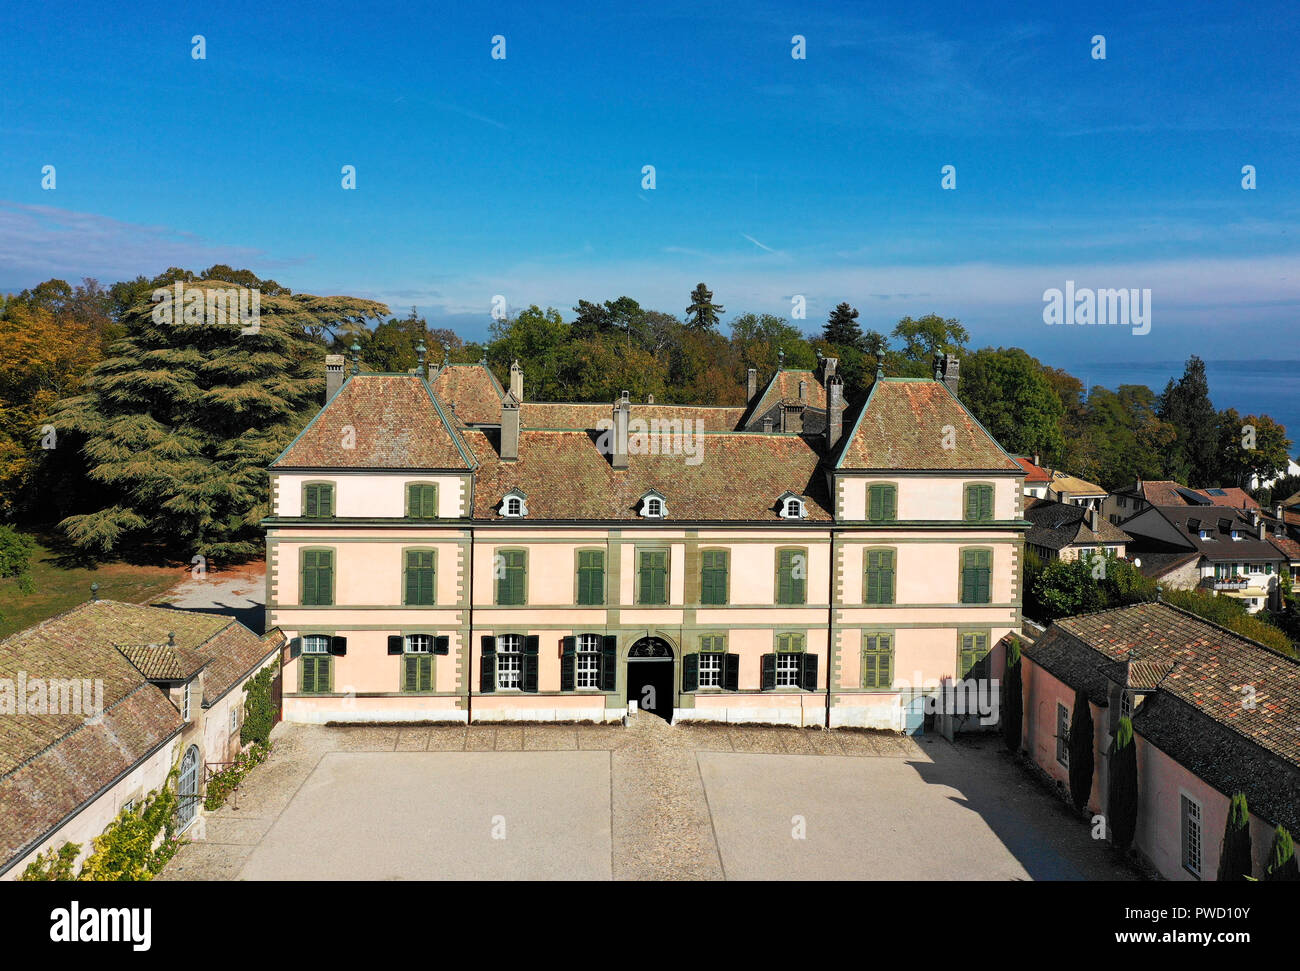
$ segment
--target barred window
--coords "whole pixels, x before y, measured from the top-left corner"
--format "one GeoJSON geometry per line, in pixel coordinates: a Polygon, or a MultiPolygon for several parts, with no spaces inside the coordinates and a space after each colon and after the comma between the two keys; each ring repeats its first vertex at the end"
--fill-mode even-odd
{"type": "Polygon", "coordinates": [[[515,634],[508,634],[497,637],[496,654],[497,687],[503,689],[519,689],[522,669],[523,636],[515,634]]]}
{"type": "Polygon", "coordinates": [[[601,644],[601,636],[594,634],[582,634],[576,638],[576,688],[581,689],[595,689],[599,687],[599,668],[601,644]]]}
{"type": "Polygon", "coordinates": [[[723,654],[717,653],[707,653],[701,652],[699,659],[699,679],[698,683],[700,687],[721,687],[722,663],[723,654]]]}

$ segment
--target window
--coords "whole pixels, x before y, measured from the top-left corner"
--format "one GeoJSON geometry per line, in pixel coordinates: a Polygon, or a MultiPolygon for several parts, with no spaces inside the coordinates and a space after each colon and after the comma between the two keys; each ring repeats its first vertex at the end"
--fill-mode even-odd
{"type": "Polygon", "coordinates": [[[604,550],[584,550],[578,552],[578,568],[577,601],[578,605],[601,605],[605,603],[604,550]]]}
{"type": "Polygon", "coordinates": [[[231,714],[230,723],[230,730],[232,734],[238,730],[239,726],[239,710],[238,706],[232,706],[230,714],[231,714]]]}
{"type": "Polygon", "coordinates": [[[521,680],[523,639],[521,635],[507,634],[496,638],[496,663],[497,685],[498,689],[519,689],[521,680]]]}
{"type": "Polygon", "coordinates": [[[662,518],[664,514],[662,500],[654,497],[650,497],[645,499],[643,510],[643,516],[650,518],[662,518]]]}
{"type": "Polygon", "coordinates": [[[894,550],[867,550],[865,554],[865,583],[864,602],[868,604],[894,604],[895,587],[894,550]]]}
{"type": "Polygon", "coordinates": [[[699,678],[698,683],[699,687],[721,687],[722,661],[723,654],[701,651],[699,658],[699,678]]]}
{"type": "Polygon", "coordinates": [[[191,714],[192,680],[184,684],[182,695],[182,716],[184,721],[189,722],[191,714]]]}
{"type": "Polygon", "coordinates": [[[781,604],[804,604],[806,600],[806,587],[808,554],[806,549],[778,550],[777,577],[777,594],[776,603],[781,604]]]}
{"type": "Polygon", "coordinates": [[[429,634],[413,634],[404,636],[403,642],[404,654],[402,661],[403,671],[402,690],[408,692],[429,692],[434,690],[434,636],[429,634]]]}
{"type": "Polygon", "coordinates": [[[862,687],[866,689],[887,690],[892,687],[893,657],[893,633],[871,632],[864,635],[862,687]]]}
{"type": "Polygon", "coordinates": [[[513,489],[503,497],[501,508],[502,516],[512,518],[523,517],[527,515],[526,497],[519,489],[513,489]]]}
{"type": "Polygon", "coordinates": [[[1238,530],[1234,529],[1230,532],[1231,539],[1234,541],[1240,541],[1240,535],[1238,530]]]}
{"type": "Polygon", "coordinates": [[[523,605],[526,601],[526,552],[521,550],[503,550],[496,554],[496,604],[501,605],[523,605]]]}
{"type": "Polygon", "coordinates": [[[992,550],[961,550],[961,576],[960,603],[990,603],[992,550]]]}
{"type": "Polygon", "coordinates": [[[786,496],[781,503],[781,517],[789,519],[800,519],[804,517],[805,513],[803,501],[799,498],[795,496],[786,496]]]}
{"type": "Polygon", "coordinates": [[[302,554],[301,585],[301,605],[333,605],[333,550],[304,550],[302,554]]]}
{"type": "Polygon", "coordinates": [[[664,550],[638,550],[639,594],[638,603],[645,605],[661,605],[667,603],[668,551],[664,550]]]}
{"type": "Polygon", "coordinates": [[[893,521],[896,517],[896,486],[889,484],[872,484],[868,490],[868,521],[883,522],[893,521]]]}
{"type": "Polygon", "coordinates": [[[722,550],[710,550],[702,552],[702,578],[700,602],[705,605],[724,605],[728,603],[728,580],[729,552],[722,550]]]}
{"type": "Polygon", "coordinates": [[[122,808],[122,812],[127,813],[133,813],[135,809],[135,799],[124,801],[122,808]]]}
{"type": "Polygon", "coordinates": [[[409,483],[406,491],[407,517],[414,519],[433,519],[438,517],[438,489],[436,484],[420,483],[409,483]]]}
{"type": "Polygon", "coordinates": [[[993,503],[994,493],[993,486],[985,484],[966,485],[965,491],[964,512],[964,520],[970,522],[986,522],[993,520],[993,503]]]}
{"type": "Polygon", "coordinates": [[[407,550],[405,556],[404,605],[432,605],[436,604],[435,581],[436,576],[435,565],[435,553],[430,551],[407,550]]]}
{"type": "Polygon", "coordinates": [[[800,687],[801,658],[805,648],[804,634],[784,633],[777,636],[776,673],[776,687],[800,687]]]}
{"type": "Polygon", "coordinates": [[[989,653],[989,632],[973,632],[967,631],[960,634],[959,680],[964,680],[971,676],[976,678],[987,676],[987,672],[983,671],[982,663],[989,653]]]}
{"type": "Polygon", "coordinates": [[[331,637],[321,635],[302,636],[300,665],[301,669],[301,680],[300,689],[302,693],[326,693],[332,690],[332,658],[329,653],[331,637]]]}
{"type": "Polygon", "coordinates": [[[1120,695],[1120,711],[1122,717],[1131,717],[1134,710],[1134,695],[1128,690],[1122,689],[1120,695]]]}
{"type": "Polygon", "coordinates": [[[1070,711],[1062,704],[1058,703],[1057,708],[1056,743],[1056,758],[1059,764],[1067,768],[1069,764],[1069,741],[1070,711]]]}
{"type": "Polygon", "coordinates": [[[600,636],[595,634],[578,635],[576,642],[576,677],[575,684],[578,689],[598,689],[600,685],[599,680],[601,641],[600,636]]]}
{"type": "Polygon", "coordinates": [[[303,504],[302,515],[306,518],[332,518],[334,503],[333,504],[334,487],[332,483],[312,483],[304,485],[303,491],[303,504]]]}
{"type": "Polygon", "coordinates": [[[1202,863],[1202,808],[1200,804],[1186,795],[1180,795],[1181,810],[1182,866],[1193,874],[1200,878],[1202,863]]]}

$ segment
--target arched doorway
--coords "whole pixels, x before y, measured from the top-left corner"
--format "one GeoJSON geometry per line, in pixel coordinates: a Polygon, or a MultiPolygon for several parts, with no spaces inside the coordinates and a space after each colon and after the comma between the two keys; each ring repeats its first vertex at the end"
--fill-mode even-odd
{"type": "Polygon", "coordinates": [[[199,753],[196,746],[191,746],[182,760],[177,788],[178,794],[177,821],[179,831],[184,831],[197,816],[198,802],[199,753]]]}
{"type": "Polygon", "coordinates": [[[675,655],[672,647],[664,638],[649,636],[638,640],[629,649],[627,659],[627,698],[629,702],[635,700],[640,708],[658,716],[671,724],[674,711],[675,667],[675,655]]]}

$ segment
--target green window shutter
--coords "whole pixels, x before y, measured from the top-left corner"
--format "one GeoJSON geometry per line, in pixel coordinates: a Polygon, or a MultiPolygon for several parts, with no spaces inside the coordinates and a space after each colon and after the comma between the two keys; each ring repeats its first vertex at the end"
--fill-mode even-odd
{"type": "Polygon", "coordinates": [[[776,686],[776,654],[764,654],[761,658],[761,691],[774,690],[776,686]]]}
{"type": "Polygon", "coordinates": [[[536,635],[525,635],[524,640],[520,684],[520,691],[534,693],[538,691],[540,637],[536,635]]]}
{"type": "Polygon", "coordinates": [[[896,486],[885,484],[877,484],[869,487],[869,498],[868,519],[872,521],[892,521],[896,516],[896,486]]]}
{"type": "Polygon", "coordinates": [[[894,552],[890,550],[875,550],[867,552],[866,604],[892,604],[894,600],[894,552]]]}
{"type": "Polygon", "coordinates": [[[491,635],[481,635],[481,656],[480,689],[481,693],[490,693],[495,690],[496,668],[495,638],[491,635]]]}
{"type": "Polygon", "coordinates": [[[727,601],[728,552],[724,551],[705,551],[702,557],[702,578],[701,603],[711,605],[725,605],[727,601]]]}
{"type": "Polygon", "coordinates": [[[682,691],[691,692],[698,690],[699,653],[691,653],[683,656],[682,662],[683,678],[682,691]]]}
{"type": "Polygon", "coordinates": [[[722,679],[722,686],[725,691],[738,691],[739,669],[739,655],[732,653],[723,654],[722,679]]]}
{"type": "Polygon", "coordinates": [[[869,487],[868,493],[869,497],[868,515],[868,519],[872,521],[877,521],[883,519],[883,506],[880,486],[873,485],[869,487]]]}
{"type": "Polygon", "coordinates": [[[316,689],[315,686],[315,657],[305,656],[300,657],[301,673],[301,685],[300,689],[302,693],[314,693],[316,689]]]}
{"type": "Polygon", "coordinates": [[[795,575],[797,566],[801,566],[806,575],[807,564],[807,553],[802,550],[783,550],[778,553],[779,560],[778,573],[778,604],[803,604],[806,599],[806,576],[800,578],[795,575]]]}
{"type": "Polygon", "coordinates": [[[640,551],[640,575],[641,603],[649,605],[667,604],[667,551],[640,551]]]}
{"type": "Polygon", "coordinates": [[[818,656],[814,654],[802,653],[799,659],[799,682],[802,688],[809,691],[817,690],[818,672],[818,656]]]}
{"type": "Polygon", "coordinates": [[[304,487],[304,496],[303,515],[307,518],[314,518],[318,517],[318,486],[314,485],[308,485],[304,487]]]}
{"type": "Polygon", "coordinates": [[[985,485],[968,485],[965,492],[965,513],[964,518],[968,521],[987,521],[992,519],[992,510],[993,490],[991,486],[985,485]]]}
{"type": "Polygon", "coordinates": [[[993,518],[993,498],[994,496],[993,487],[989,486],[981,486],[979,496],[979,506],[978,513],[981,521],[991,521],[993,518]]]}
{"type": "Polygon", "coordinates": [[[437,500],[437,485],[425,483],[413,483],[407,485],[407,517],[417,519],[430,519],[438,517],[437,500]]]}
{"type": "Polygon", "coordinates": [[[599,605],[604,603],[604,552],[598,551],[579,551],[578,586],[578,604],[583,605],[599,605]]]}
{"type": "Polygon", "coordinates": [[[406,551],[406,578],[405,605],[435,605],[436,598],[435,554],[431,551],[406,551]]]}
{"type": "Polygon", "coordinates": [[[501,605],[521,605],[525,603],[526,580],[526,560],[524,551],[507,551],[502,554],[503,575],[497,578],[497,603],[501,605]]]}
{"type": "Polygon", "coordinates": [[[617,635],[604,635],[602,641],[599,675],[602,691],[611,692],[616,689],[617,665],[617,635]]]}
{"type": "Polygon", "coordinates": [[[302,554],[301,591],[301,602],[305,605],[331,605],[333,601],[332,595],[333,591],[332,581],[333,577],[333,551],[307,550],[302,554]]]}
{"type": "Polygon", "coordinates": [[[991,552],[986,550],[965,550],[963,554],[961,602],[966,603],[990,603],[991,581],[991,552]]]}
{"type": "Polygon", "coordinates": [[[888,521],[895,521],[897,513],[896,506],[897,490],[893,485],[885,487],[885,519],[888,521]]]}
{"type": "Polygon", "coordinates": [[[576,689],[576,636],[567,636],[562,639],[562,647],[560,663],[560,691],[572,691],[576,689]]]}
{"type": "Polygon", "coordinates": [[[418,664],[419,656],[408,655],[403,658],[404,671],[403,686],[403,690],[407,692],[414,692],[418,690],[418,664]]]}
{"type": "Polygon", "coordinates": [[[320,489],[320,497],[319,504],[321,517],[328,518],[333,516],[333,493],[334,489],[332,485],[323,485],[319,487],[320,489]]]}
{"type": "Polygon", "coordinates": [[[433,665],[434,663],[432,655],[423,655],[418,658],[419,662],[419,690],[424,691],[430,691],[434,690],[433,677],[433,665]]]}

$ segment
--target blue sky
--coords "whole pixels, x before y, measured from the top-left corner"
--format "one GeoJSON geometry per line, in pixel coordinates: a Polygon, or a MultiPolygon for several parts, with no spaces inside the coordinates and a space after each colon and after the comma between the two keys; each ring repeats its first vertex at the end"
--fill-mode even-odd
{"type": "Polygon", "coordinates": [[[1300,296],[1300,20],[1289,3],[1091,3],[1076,12],[1049,4],[819,4],[499,4],[323,3],[6,5],[0,13],[0,290],[16,290],[50,277],[116,279],[220,262],[246,266],[297,290],[375,297],[402,314],[409,306],[473,339],[485,335],[492,296],[568,310],[579,300],[631,295],[646,306],[681,314],[694,283],[706,280],[728,312],[790,313],[794,294],[807,297],[809,331],[842,299],[860,307],[864,326],[888,331],[899,317],[934,312],[962,319],[978,344],[1018,344],[1050,362],[1292,356],[1300,296]],[[1042,292],[1070,278],[1080,286],[1151,288],[1152,332],[1045,326],[1042,292]],[[340,188],[342,165],[356,165],[357,190],[340,188]],[[41,166],[56,165],[57,188],[41,190],[41,166]],[[957,189],[940,189],[943,165],[956,165],[957,189]],[[1258,189],[1240,188],[1244,164],[1257,167],[1258,189]],[[792,35],[806,36],[807,59],[791,58],[792,35]],[[1092,35],[1106,36],[1106,60],[1091,58],[1092,35]],[[205,36],[206,60],[191,58],[192,35],[205,36]],[[655,165],[656,188],[642,190],[642,166],[655,165]],[[506,37],[506,59],[490,57],[496,34],[506,37]]]}

